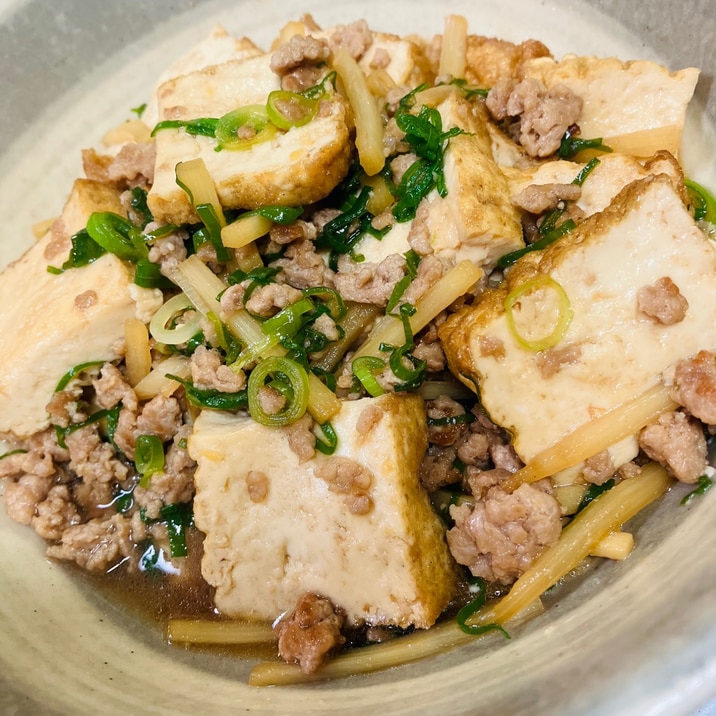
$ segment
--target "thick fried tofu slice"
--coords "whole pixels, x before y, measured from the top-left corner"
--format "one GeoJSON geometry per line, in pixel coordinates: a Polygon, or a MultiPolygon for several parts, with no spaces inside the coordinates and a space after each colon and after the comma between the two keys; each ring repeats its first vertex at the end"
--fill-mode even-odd
{"type": "MultiPolygon", "coordinates": [[[[668,152],[662,151],[647,160],[640,160],[628,154],[604,154],[599,158],[599,162],[584,181],[580,198],[573,203],[581,209],[585,216],[589,216],[606,208],[620,191],[631,182],[651,176],[662,174],[671,178],[675,187],[683,184],[683,171],[677,160],[668,152]]],[[[504,172],[508,179],[512,200],[531,185],[566,184],[573,182],[585,164],[564,160],[557,160],[541,163],[522,170],[503,167],[504,172]]]]}
{"type": "Polygon", "coordinates": [[[584,101],[578,124],[584,138],[603,138],[605,143],[616,150],[641,156],[650,156],[658,149],[665,149],[678,157],[687,106],[693,94],[699,75],[699,69],[687,68],[674,72],[654,62],[643,60],[623,62],[615,58],[567,55],[560,61],[545,57],[528,60],[522,66],[523,76],[538,79],[549,88],[563,83],[584,101]]]}
{"type": "Polygon", "coordinates": [[[189,441],[189,453],[198,463],[194,509],[196,524],[205,534],[202,574],[216,589],[215,603],[221,612],[230,616],[272,620],[293,607],[300,596],[309,591],[325,595],[345,611],[350,623],[429,627],[447,605],[455,587],[453,565],[446,546],[443,529],[418,481],[418,467],[426,447],[425,416],[422,400],[416,396],[393,394],[346,403],[332,423],[339,438],[335,457],[355,461],[372,479],[362,493],[370,499],[370,511],[359,515],[351,511],[351,496],[325,479],[326,466],[333,458],[319,454],[303,463],[289,445],[287,429],[265,427],[246,417],[208,411],[201,412],[189,441]],[[248,484],[261,482],[265,494],[253,497],[248,484]]]}
{"type": "MultiPolygon", "coordinates": [[[[481,105],[468,102],[457,93],[453,93],[438,105],[444,130],[459,126],[465,133],[450,138],[444,158],[444,169],[447,193],[443,199],[435,189],[424,199],[423,215],[432,249],[437,256],[449,263],[470,259],[478,266],[492,268],[499,257],[524,246],[519,213],[512,203],[507,179],[493,158],[487,118],[481,105]]],[[[412,223],[395,224],[387,235],[379,241],[371,237],[364,238],[356,250],[370,261],[380,261],[391,253],[403,253],[409,249],[408,237],[412,223]]]]}
{"type": "Polygon", "coordinates": [[[586,219],[572,232],[544,250],[527,254],[509,270],[505,286],[488,291],[477,305],[452,316],[439,332],[452,370],[467,383],[478,384],[481,401],[493,420],[511,432],[517,453],[526,463],[581,425],[639,395],[659,382],[663,371],[677,361],[716,345],[716,323],[713,319],[713,307],[716,303],[716,250],[695,223],[671,181],[666,176],[646,177],[627,186],[607,209],[586,219]],[[541,292],[525,293],[517,305],[516,331],[510,328],[504,302],[508,295],[535,278],[546,279],[561,285],[573,317],[566,331],[553,347],[534,351],[517,340],[550,335],[559,312],[552,309],[558,291],[549,287],[541,292]],[[683,313],[663,322],[644,310],[641,290],[648,287],[658,289],[666,278],[683,313]]]}
{"type": "Polygon", "coordinates": [[[0,275],[0,300],[4,309],[0,313],[0,432],[10,431],[24,438],[47,427],[49,423],[46,407],[60,378],[72,367],[87,361],[112,361],[120,357],[123,344],[125,319],[136,317],[139,304],[155,301],[154,311],[161,303],[161,295],[156,299],[155,292],[135,286],[130,268],[114,256],[107,254],[87,266],[54,275],[47,271],[48,264],[59,268],[68,256],[71,235],[83,228],[93,211],[122,211],[118,193],[105,185],[88,180],[77,179],[61,216],[49,232],[0,275]]]}
{"type": "Polygon", "coordinates": [[[157,90],[165,82],[181,76],[232,60],[241,60],[263,54],[262,50],[255,45],[251,40],[245,37],[238,38],[231,35],[222,26],[217,25],[208,36],[164,70],[157,81],[157,85],[148,103],[142,118],[151,129],[158,121],[157,90]]]}
{"type": "MultiPolygon", "coordinates": [[[[351,154],[349,131],[352,121],[347,103],[338,94],[322,101],[317,114],[310,122],[240,151],[226,150],[216,151],[217,143],[213,138],[189,135],[182,129],[165,129],[156,134],[157,155],[153,185],[148,196],[148,204],[157,222],[179,224],[199,221],[187,195],[176,183],[175,168],[178,163],[201,157],[214,181],[222,207],[234,209],[254,209],[267,204],[298,205],[310,204],[324,198],[340,181],[348,170],[351,154]]],[[[265,105],[269,93],[280,88],[279,78],[270,68],[271,55],[263,54],[244,60],[234,60],[187,74],[164,83],[158,91],[159,119],[189,120],[204,117],[220,117],[233,110],[250,105],[265,105]]]]}

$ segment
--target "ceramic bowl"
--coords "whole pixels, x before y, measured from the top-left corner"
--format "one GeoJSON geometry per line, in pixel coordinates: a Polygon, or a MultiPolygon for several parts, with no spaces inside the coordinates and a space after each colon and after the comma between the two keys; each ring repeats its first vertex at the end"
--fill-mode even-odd
{"type": "MultiPolygon", "coordinates": [[[[161,633],[44,557],[43,546],[30,530],[11,523],[0,509],[0,713],[21,715],[100,714],[392,714],[668,715],[688,714],[716,697],[716,490],[685,507],[678,504],[686,488],[675,487],[638,527],[636,551],[623,563],[604,563],[564,589],[553,608],[514,631],[510,642],[494,634],[440,656],[378,673],[308,686],[258,689],[246,686],[249,662],[164,645],[161,633]]],[[[125,0],[111,4],[80,0],[6,0],[0,4],[0,198],[4,222],[0,258],[4,264],[31,242],[31,224],[58,213],[73,179],[81,173],[80,148],[96,144],[106,129],[129,117],[129,109],[143,103],[160,70],[218,23],[267,47],[283,23],[309,11],[325,26],[366,17],[374,29],[430,35],[441,31],[444,14],[461,13],[469,18],[471,32],[519,41],[533,36],[544,41],[557,57],[568,52],[661,60],[672,68],[697,65],[704,71],[689,118],[684,159],[690,175],[715,189],[716,33],[712,1],[568,0],[310,0],[290,4],[282,0],[125,0]]]]}

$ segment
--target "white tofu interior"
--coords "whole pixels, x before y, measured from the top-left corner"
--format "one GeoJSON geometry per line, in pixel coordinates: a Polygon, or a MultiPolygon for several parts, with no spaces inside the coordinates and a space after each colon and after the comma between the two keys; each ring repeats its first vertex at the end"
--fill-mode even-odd
{"type": "Polygon", "coordinates": [[[429,627],[447,604],[453,589],[453,567],[444,539],[444,531],[417,479],[417,470],[426,446],[424,407],[419,396],[393,395],[347,402],[332,423],[339,437],[336,455],[356,461],[373,475],[368,492],[374,507],[366,514],[352,514],[343,495],[331,491],[327,482],[314,474],[320,464],[331,458],[319,454],[302,464],[289,445],[286,430],[265,427],[246,418],[205,411],[199,417],[189,444],[190,454],[197,460],[195,512],[196,525],[206,534],[202,570],[204,578],[216,587],[215,605],[226,615],[272,620],[293,606],[304,592],[322,593],[347,612],[349,622],[429,627]],[[253,503],[245,482],[250,471],[259,471],[269,480],[266,498],[253,503]],[[364,411],[378,409],[380,418],[367,432],[360,433],[357,426],[364,411]]]}
{"type": "Polygon", "coordinates": [[[666,367],[703,349],[716,347],[716,329],[708,309],[716,300],[716,251],[694,222],[670,181],[663,176],[635,182],[622,192],[608,209],[585,220],[577,229],[546,250],[525,255],[508,274],[507,287],[488,292],[476,308],[456,315],[441,332],[453,369],[478,381],[481,399],[492,419],[513,433],[515,450],[525,462],[591,419],[635,397],[659,382],[666,367]],[[547,275],[565,290],[575,317],[559,343],[546,351],[535,352],[519,344],[508,324],[504,306],[505,296],[536,275],[547,275]],[[637,293],[642,286],[650,285],[663,277],[669,277],[689,304],[684,320],[665,326],[637,311],[637,293]],[[576,354],[548,376],[539,367],[546,352],[574,348],[576,354]],[[504,349],[503,354],[483,351],[485,338],[498,342],[504,349]]]}

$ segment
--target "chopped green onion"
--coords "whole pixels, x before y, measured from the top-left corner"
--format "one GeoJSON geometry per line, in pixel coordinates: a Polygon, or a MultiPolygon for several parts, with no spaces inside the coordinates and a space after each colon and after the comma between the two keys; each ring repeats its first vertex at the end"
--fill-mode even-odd
{"type": "Polygon", "coordinates": [[[142,220],[142,229],[150,222],[153,221],[153,216],[147,204],[147,191],[141,187],[137,186],[131,189],[130,196],[130,206],[142,220]]]}
{"type": "Polygon", "coordinates": [[[586,179],[601,161],[595,157],[588,162],[582,168],[578,173],[571,183],[581,187],[586,179]]]}
{"type": "Polygon", "coordinates": [[[197,205],[195,209],[205,226],[207,231],[209,240],[214,248],[218,261],[223,262],[228,262],[231,258],[231,254],[224,245],[221,239],[221,233],[222,225],[217,215],[216,210],[212,204],[207,203],[197,205]]]}
{"type": "Polygon", "coordinates": [[[53,392],[61,392],[70,382],[72,380],[87,369],[102,366],[107,361],[103,360],[96,360],[82,363],[75,366],[65,373],[59,381],[53,392]]]}
{"type": "Polygon", "coordinates": [[[316,436],[316,449],[323,454],[328,455],[334,454],[338,443],[338,437],[331,423],[327,421],[316,428],[321,431],[325,440],[322,439],[316,436]]]}
{"type": "Polygon", "coordinates": [[[270,139],[277,133],[278,129],[270,120],[265,106],[259,105],[249,105],[232,111],[219,118],[215,128],[215,135],[221,148],[231,150],[247,150],[270,139]]]}
{"type": "Polygon", "coordinates": [[[508,327],[515,340],[522,346],[532,351],[537,352],[555,346],[565,335],[570,325],[574,315],[568,296],[561,285],[549,276],[543,275],[527,281],[511,291],[505,299],[504,305],[508,327]],[[545,290],[553,291],[557,299],[557,315],[553,328],[548,334],[536,339],[527,338],[519,332],[515,320],[514,309],[518,306],[521,299],[531,292],[545,290]]]}
{"type": "Polygon", "coordinates": [[[130,111],[136,114],[138,118],[141,118],[146,109],[147,105],[146,103],[143,103],[138,106],[130,109],[130,111]]]}
{"type": "Polygon", "coordinates": [[[103,409],[94,413],[81,423],[73,423],[66,427],[54,426],[58,445],[64,449],[68,448],[65,441],[66,436],[82,428],[100,421],[116,414],[116,407],[111,409],[103,409]]]}
{"type": "Polygon", "coordinates": [[[334,85],[337,75],[336,71],[330,71],[320,83],[304,90],[300,94],[308,99],[319,100],[328,96],[327,84],[334,85]]]}
{"type": "Polygon", "coordinates": [[[588,149],[592,149],[608,153],[613,152],[612,148],[604,144],[602,138],[588,139],[582,139],[576,136],[579,131],[577,127],[575,132],[571,126],[565,133],[561,141],[558,151],[558,156],[562,159],[570,159],[581,151],[588,149]]]}
{"type": "Polygon", "coordinates": [[[295,207],[279,205],[265,205],[254,210],[242,214],[241,217],[253,215],[259,215],[275,223],[282,225],[289,225],[293,223],[300,217],[303,212],[303,207],[295,207]]]}
{"type": "Polygon", "coordinates": [[[704,221],[716,225],[716,198],[706,188],[694,181],[686,178],[684,182],[687,189],[691,211],[696,221],[704,221]]]}
{"type": "Polygon", "coordinates": [[[339,293],[334,289],[325,286],[309,287],[303,290],[304,297],[316,297],[325,302],[328,308],[329,315],[334,321],[338,321],[342,319],[346,316],[347,310],[345,303],[339,293]]]}
{"type": "Polygon", "coordinates": [[[186,398],[189,403],[197,407],[204,409],[211,409],[235,412],[242,409],[246,409],[248,405],[248,395],[246,389],[234,392],[223,392],[212,389],[201,389],[194,386],[192,382],[183,379],[174,375],[168,374],[167,377],[177,381],[183,386],[186,398]]]}
{"type": "Polygon", "coordinates": [[[160,266],[146,259],[142,258],[137,261],[135,268],[134,283],[139,286],[145,288],[152,288],[169,289],[174,287],[174,284],[165,276],[161,273],[160,266]]]}
{"type": "Polygon", "coordinates": [[[447,416],[439,418],[427,418],[427,424],[432,427],[439,427],[454,426],[473,423],[476,419],[473,413],[464,413],[457,415],[447,416]]]}
{"type": "Polygon", "coordinates": [[[591,484],[585,492],[579,504],[575,515],[582,511],[590,503],[599,496],[610,489],[616,484],[615,479],[612,478],[601,484],[591,484]]]}
{"type": "Polygon", "coordinates": [[[87,231],[84,229],[71,236],[71,247],[68,258],[63,264],[60,271],[49,266],[47,270],[53,269],[52,273],[60,273],[65,270],[81,267],[92,263],[103,255],[108,252],[95,241],[91,237],[87,231]]]}
{"type": "Polygon", "coordinates": [[[174,503],[165,505],[160,508],[160,513],[161,519],[166,525],[171,557],[183,557],[187,556],[188,552],[186,541],[186,528],[193,525],[193,517],[190,504],[186,503],[174,503]]]}
{"type": "Polygon", "coordinates": [[[268,94],[266,109],[268,118],[278,129],[287,130],[306,125],[315,117],[318,107],[318,101],[296,93],[284,90],[275,90],[268,94]]]}
{"type": "Polygon", "coordinates": [[[123,260],[131,262],[135,262],[142,258],[146,258],[148,252],[142,233],[126,219],[112,212],[94,212],[90,216],[86,226],[86,230],[90,237],[105,250],[123,260]]]}
{"type": "Polygon", "coordinates": [[[167,300],[152,317],[149,326],[150,333],[158,342],[170,345],[177,345],[185,342],[193,337],[200,329],[200,315],[197,311],[187,323],[176,324],[172,327],[168,327],[171,322],[175,322],[177,315],[188,310],[194,310],[194,306],[186,294],[180,293],[167,300]]]}
{"type": "Polygon", "coordinates": [[[703,496],[713,485],[713,481],[707,475],[703,475],[698,478],[697,487],[683,498],[680,502],[681,505],[687,505],[697,496],[703,496]]]}
{"type": "Polygon", "coordinates": [[[149,486],[150,479],[153,474],[163,471],[165,462],[165,458],[163,445],[160,439],[154,435],[141,435],[137,437],[135,447],[135,466],[137,471],[141,476],[139,483],[141,487],[147,489],[149,486]]]}
{"type": "Polygon", "coordinates": [[[251,372],[248,381],[248,406],[249,412],[255,421],[268,426],[282,426],[289,425],[297,421],[305,414],[308,403],[309,391],[308,375],[303,367],[294,361],[282,356],[270,356],[262,360],[251,372]],[[270,414],[264,411],[260,402],[259,391],[265,384],[266,379],[273,376],[285,378],[292,392],[292,396],[281,411],[275,414],[270,414]]]}
{"type": "Polygon", "coordinates": [[[17,454],[26,454],[28,451],[25,449],[15,449],[4,453],[4,454],[0,455],[0,460],[4,459],[17,454]]]}
{"type": "Polygon", "coordinates": [[[361,356],[352,361],[351,367],[352,372],[372,398],[381,395],[385,392],[376,379],[375,375],[383,371],[386,366],[384,361],[379,358],[372,356],[361,356]]]}
{"type": "Polygon", "coordinates": [[[498,631],[507,639],[511,638],[507,631],[501,625],[494,623],[479,625],[468,625],[466,622],[483,607],[486,599],[486,586],[484,580],[477,578],[476,583],[479,588],[478,596],[459,610],[456,619],[458,626],[464,633],[475,636],[481,635],[491,631],[498,631]]]}
{"type": "Polygon", "coordinates": [[[197,118],[190,120],[168,120],[160,121],[153,129],[151,133],[152,138],[158,131],[169,129],[184,129],[188,134],[196,136],[197,135],[214,138],[216,135],[217,127],[219,120],[215,118],[197,118]]]}
{"type": "Polygon", "coordinates": [[[335,375],[328,370],[317,366],[311,366],[310,369],[312,373],[320,378],[323,378],[324,383],[331,391],[335,391],[337,385],[337,381],[335,375]]]}
{"type": "Polygon", "coordinates": [[[290,338],[296,335],[303,325],[302,317],[304,314],[314,310],[315,306],[309,298],[305,297],[300,299],[294,303],[287,306],[274,316],[268,319],[261,324],[262,331],[268,336],[278,336],[279,340],[290,338]]]}

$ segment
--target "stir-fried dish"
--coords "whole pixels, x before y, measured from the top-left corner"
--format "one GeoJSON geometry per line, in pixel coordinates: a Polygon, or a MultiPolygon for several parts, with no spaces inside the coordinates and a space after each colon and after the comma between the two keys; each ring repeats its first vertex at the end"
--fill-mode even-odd
{"type": "Polygon", "coordinates": [[[577,56],[556,59],[537,39],[518,44],[470,34],[464,17],[449,16],[442,33],[428,39],[372,31],[364,21],[324,29],[307,16],[286,25],[268,52],[219,28],[160,76],[146,106],[82,154],[85,176],[76,180],[60,217],[39,231],[36,244],[0,276],[0,428],[5,445],[0,464],[7,512],[47,540],[47,555],[93,573],[147,580],[180,591],[200,582],[211,597],[201,613],[172,613],[167,629],[170,642],[272,643],[280,658],[256,666],[250,683],[276,683],[373,669],[431,654],[489,631],[509,636],[510,621],[541,610],[540,595],[589,558],[626,559],[636,539],[623,525],[678,481],[689,484],[687,500],[708,490],[714,470],[707,464],[707,439],[716,423],[716,203],[709,191],[685,176],[679,158],[685,114],[700,72],[692,67],[673,72],[653,62],[577,56]]]}

